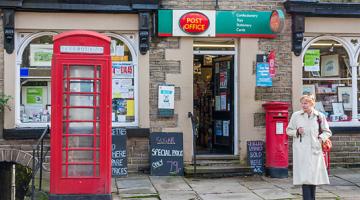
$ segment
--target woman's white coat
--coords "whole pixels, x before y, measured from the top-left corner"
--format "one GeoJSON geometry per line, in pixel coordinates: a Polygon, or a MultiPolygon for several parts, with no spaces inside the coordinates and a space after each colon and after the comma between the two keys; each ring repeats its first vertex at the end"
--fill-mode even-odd
{"type": "Polygon", "coordinates": [[[331,132],[328,124],[324,115],[316,110],[315,110],[309,115],[302,110],[293,113],[286,131],[289,136],[293,138],[293,185],[301,185],[305,184],[316,185],[329,184],[329,180],[324,159],[320,142],[318,138],[320,137],[323,142],[331,136],[331,132]],[[304,127],[304,133],[301,138],[297,136],[297,131],[299,127],[304,127]],[[318,116],[320,117],[321,121],[322,134],[320,136],[319,133],[318,116]]]}

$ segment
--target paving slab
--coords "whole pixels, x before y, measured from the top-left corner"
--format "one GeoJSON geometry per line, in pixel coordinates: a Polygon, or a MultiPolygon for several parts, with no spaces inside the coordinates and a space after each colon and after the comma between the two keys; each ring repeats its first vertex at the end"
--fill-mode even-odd
{"type": "Polygon", "coordinates": [[[341,178],[337,176],[331,176],[330,178],[329,176],[330,184],[330,185],[339,186],[354,186],[355,184],[343,178],[341,178]]]}
{"type": "Polygon", "coordinates": [[[348,180],[347,181],[352,183],[355,184],[360,184],[360,174],[355,174],[355,173],[353,174],[339,174],[335,175],[335,177],[340,178],[344,180],[348,180]]]}
{"type": "Polygon", "coordinates": [[[201,200],[195,192],[191,191],[182,191],[170,190],[172,191],[160,192],[160,199],[163,200],[201,200]]]}
{"type": "Polygon", "coordinates": [[[253,193],[217,193],[213,194],[200,194],[199,196],[204,200],[240,200],[262,200],[262,199],[253,193]]]}
{"type": "Polygon", "coordinates": [[[251,191],[247,188],[241,185],[240,184],[237,180],[238,179],[230,178],[223,178],[219,179],[200,179],[195,181],[190,179],[187,179],[187,181],[190,186],[195,192],[199,194],[220,193],[251,193],[251,191]]]}
{"type": "Polygon", "coordinates": [[[252,190],[253,192],[262,198],[267,200],[282,199],[291,199],[297,197],[295,196],[294,196],[288,192],[284,190],[280,189],[259,189],[257,190],[252,190]]]}
{"type": "Polygon", "coordinates": [[[119,188],[119,193],[122,194],[158,194],[150,181],[150,180],[148,176],[142,176],[138,177],[131,177],[121,178],[117,179],[117,183],[119,188]]]}
{"type": "Polygon", "coordinates": [[[185,182],[183,177],[177,176],[150,176],[150,179],[153,185],[156,189],[156,190],[160,192],[166,190],[173,190],[190,191],[192,190],[189,185],[185,182]]]}
{"type": "Polygon", "coordinates": [[[325,185],[320,187],[322,188],[342,198],[360,198],[360,191],[359,187],[355,186],[339,186],[325,185]]]}
{"type": "Polygon", "coordinates": [[[112,196],[112,200],[160,200],[159,197],[153,195],[151,196],[148,194],[113,194],[112,196]]]}

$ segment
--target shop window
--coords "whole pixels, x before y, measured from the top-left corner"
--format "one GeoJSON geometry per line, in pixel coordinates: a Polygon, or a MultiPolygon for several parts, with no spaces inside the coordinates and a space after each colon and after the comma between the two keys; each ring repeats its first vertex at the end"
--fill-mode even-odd
{"type": "Polygon", "coordinates": [[[50,104],[51,100],[50,90],[51,64],[52,52],[53,44],[51,35],[47,35],[32,40],[25,48],[22,55],[22,62],[20,66],[20,121],[23,123],[48,123],[50,120],[51,108],[50,104]]]}
{"type": "Polygon", "coordinates": [[[306,51],[304,55],[303,78],[303,94],[314,94],[316,97],[316,103],[315,108],[325,114],[329,122],[348,122],[352,120],[354,107],[352,103],[352,98],[357,98],[357,94],[352,94],[352,86],[359,84],[356,82],[352,82],[352,77],[358,74],[352,74],[352,70],[349,61],[349,57],[345,49],[342,44],[333,40],[320,40],[313,43],[306,51]]]}
{"type": "Polygon", "coordinates": [[[112,117],[113,125],[127,125],[135,122],[135,101],[136,75],[135,64],[134,64],[130,49],[128,47],[124,42],[116,38],[111,37],[111,51],[113,79],[112,80],[112,117]]]}
{"type": "MultiPolygon", "coordinates": [[[[22,53],[22,61],[20,65],[20,92],[19,96],[20,100],[20,109],[16,111],[20,117],[21,126],[42,126],[50,122],[51,110],[51,62],[53,47],[52,35],[47,35],[33,39],[24,49],[22,53]]],[[[136,95],[135,88],[137,87],[136,72],[136,65],[129,47],[121,40],[111,36],[111,56],[113,69],[112,70],[113,79],[112,82],[112,110],[113,108],[112,116],[113,126],[126,126],[136,124],[136,95]]]]}

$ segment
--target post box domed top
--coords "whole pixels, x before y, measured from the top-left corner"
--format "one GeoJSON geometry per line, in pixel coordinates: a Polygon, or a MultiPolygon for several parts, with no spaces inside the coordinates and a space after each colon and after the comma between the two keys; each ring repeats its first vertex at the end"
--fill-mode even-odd
{"type": "Polygon", "coordinates": [[[277,101],[269,101],[271,102],[267,102],[262,105],[263,106],[265,110],[287,110],[289,106],[289,103],[285,102],[277,101]]]}
{"type": "Polygon", "coordinates": [[[80,30],[77,30],[73,31],[67,31],[54,36],[53,38],[53,42],[54,41],[68,37],[84,36],[93,37],[109,42],[112,40],[109,37],[104,35],[97,32],[92,31],[80,30]]]}

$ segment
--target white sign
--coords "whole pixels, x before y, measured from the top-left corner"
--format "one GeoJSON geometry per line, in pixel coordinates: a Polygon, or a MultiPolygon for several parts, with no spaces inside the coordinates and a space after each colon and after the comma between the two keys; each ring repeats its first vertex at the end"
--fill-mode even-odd
{"type": "Polygon", "coordinates": [[[284,134],[284,127],[283,122],[276,122],[276,134],[284,134]]]}
{"type": "Polygon", "coordinates": [[[159,109],[174,109],[174,97],[175,87],[173,86],[166,86],[160,85],[159,88],[158,106],[159,109]]]}
{"type": "Polygon", "coordinates": [[[173,10],[173,25],[172,30],[173,36],[180,36],[199,37],[215,37],[215,25],[216,23],[215,10],[173,10]],[[197,34],[190,34],[186,33],[178,26],[180,18],[185,14],[190,12],[198,12],[203,14],[206,15],[209,20],[209,28],[205,31],[201,33],[197,34]]]}
{"type": "Polygon", "coordinates": [[[104,50],[104,47],[90,46],[60,46],[60,52],[63,53],[80,53],[97,54],[103,54],[104,50]]]}
{"type": "Polygon", "coordinates": [[[224,136],[228,137],[229,135],[229,128],[230,122],[228,119],[227,121],[223,121],[223,136],[224,136]]]}

